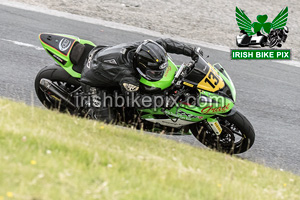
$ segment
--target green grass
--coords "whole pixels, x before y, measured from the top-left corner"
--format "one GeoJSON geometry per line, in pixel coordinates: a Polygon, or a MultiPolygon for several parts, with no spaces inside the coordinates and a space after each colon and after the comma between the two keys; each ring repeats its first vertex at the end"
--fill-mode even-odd
{"type": "Polygon", "coordinates": [[[208,150],[196,148],[169,140],[148,135],[134,130],[124,129],[101,123],[73,117],[42,109],[27,106],[21,103],[17,103],[0,99],[0,200],[7,199],[38,200],[81,199],[182,199],[220,199],[224,200],[259,199],[300,199],[300,177],[289,173],[271,169],[258,164],[208,150]]]}

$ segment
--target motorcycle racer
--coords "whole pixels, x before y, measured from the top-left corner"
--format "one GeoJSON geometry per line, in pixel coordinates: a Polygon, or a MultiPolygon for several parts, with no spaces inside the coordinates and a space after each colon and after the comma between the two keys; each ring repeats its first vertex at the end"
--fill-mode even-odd
{"type": "Polygon", "coordinates": [[[255,131],[248,119],[235,108],[236,96],[236,90],[233,83],[225,69],[220,63],[211,64],[204,59],[200,48],[179,48],[189,46],[174,41],[169,45],[148,40],[141,42],[111,46],[96,46],[93,42],[70,35],[43,33],[39,35],[42,46],[57,63],[42,68],[38,73],[35,79],[35,91],[41,103],[48,109],[56,109],[61,112],[67,112],[72,115],[115,123],[119,125],[153,132],[170,134],[175,133],[191,133],[203,144],[220,152],[226,152],[232,154],[237,154],[247,151],[253,144],[255,140],[255,131]],[[173,52],[185,55],[189,55],[195,60],[179,65],[175,63],[167,52],[173,52]],[[129,76],[137,79],[140,84],[134,84],[128,81],[129,76]],[[137,94],[132,99],[128,98],[127,94],[137,94]]]}
{"type": "MultiPolygon", "coordinates": [[[[128,43],[111,46],[97,46],[91,51],[83,69],[81,79],[82,85],[83,83],[84,92],[89,93],[90,91],[90,87],[96,87],[105,90],[110,90],[113,88],[120,88],[123,94],[128,93],[138,93],[141,91],[146,91],[151,93],[151,91],[147,91],[147,89],[139,84],[139,79],[142,77],[150,81],[157,81],[161,79],[168,65],[167,51],[169,53],[181,54],[186,56],[190,56],[193,60],[197,59],[198,55],[203,55],[202,51],[199,47],[195,48],[189,45],[170,39],[159,39],[155,41],[151,40],[145,40],[142,42],[128,43]]],[[[102,108],[90,108],[92,118],[96,118],[101,120],[110,122],[115,117],[113,111],[110,107],[102,108]]]]}

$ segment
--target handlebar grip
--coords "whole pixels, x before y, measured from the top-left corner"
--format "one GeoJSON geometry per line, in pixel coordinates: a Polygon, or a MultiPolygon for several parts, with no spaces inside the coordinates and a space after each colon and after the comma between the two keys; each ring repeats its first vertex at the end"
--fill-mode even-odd
{"type": "Polygon", "coordinates": [[[192,61],[189,62],[187,66],[188,67],[192,67],[195,63],[196,62],[192,60],[192,61]]]}

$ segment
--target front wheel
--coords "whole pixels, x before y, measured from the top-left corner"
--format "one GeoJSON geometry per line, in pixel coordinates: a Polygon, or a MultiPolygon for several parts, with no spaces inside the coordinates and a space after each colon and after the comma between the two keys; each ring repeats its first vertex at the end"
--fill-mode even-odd
{"type": "Polygon", "coordinates": [[[250,149],[254,142],[255,138],[255,133],[253,127],[249,121],[244,115],[237,111],[236,113],[230,116],[224,117],[218,117],[218,120],[222,128],[222,131],[220,135],[216,135],[208,126],[205,122],[199,123],[194,125],[190,127],[192,133],[202,144],[218,151],[227,153],[232,154],[237,154],[242,153],[250,149]]]}

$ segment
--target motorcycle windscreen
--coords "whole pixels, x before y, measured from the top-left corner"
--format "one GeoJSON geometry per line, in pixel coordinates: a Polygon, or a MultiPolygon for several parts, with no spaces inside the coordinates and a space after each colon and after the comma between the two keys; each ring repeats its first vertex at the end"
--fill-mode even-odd
{"type": "Polygon", "coordinates": [[[219,76],[217,71],[207,62],[201,57],[200,56],[198,60],[195,64],[194,68],[184,80],[184,84],[187,85],[191,85],[200,89],[207,90],[205,91],[215,92],[221,89],[225,86],[224,80],[219,76]]]}

